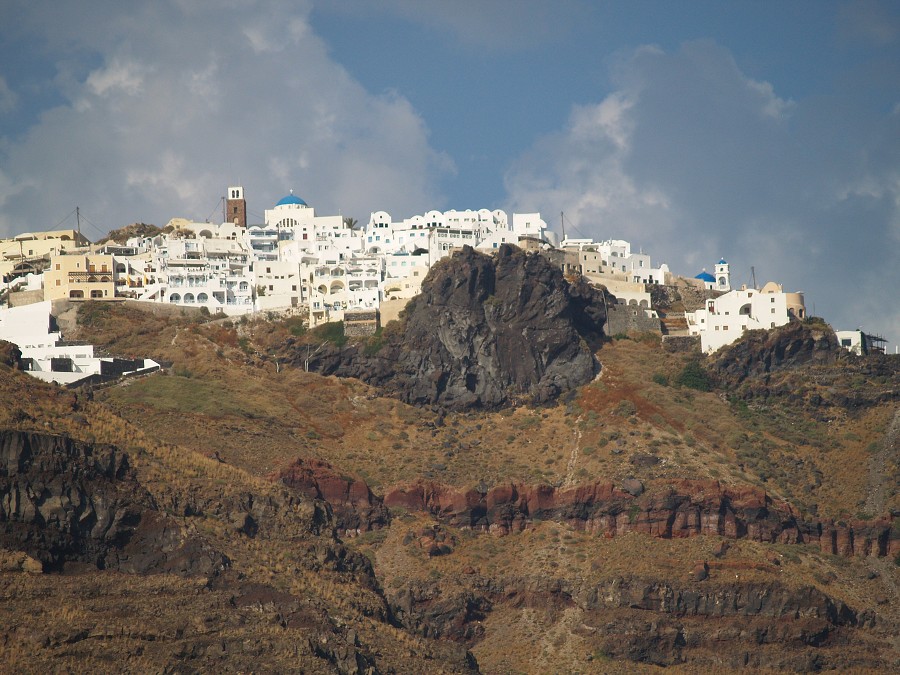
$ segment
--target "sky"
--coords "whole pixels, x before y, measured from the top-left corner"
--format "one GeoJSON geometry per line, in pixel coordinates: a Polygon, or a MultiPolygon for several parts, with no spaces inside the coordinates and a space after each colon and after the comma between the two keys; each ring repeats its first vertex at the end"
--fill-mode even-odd
{"type": "Polygon", "coordinates": [[[807,309],[840,329],[861,328],[888,338],[890,352],[900,340],[900,3],[890,0],[714,0],[293,0],[159,0],[149,3],[6,0],[0,5],[0,236],[74,225],[74,208],[81,208],[83,232],[92,239],[135,221],[163,225],[174,217],[221,220],[220,199],[229,185],[244,185],[251,222],[291,189],[324,216],[340,213],[366,223],[371,212],[385,210],[398,220],[434,209],[540,211],[552,229],[572,236],[625,239],[678,274],[693,276],[724,257],[731,265],[733,284],[773,281],[806,294],[807,309]]]}

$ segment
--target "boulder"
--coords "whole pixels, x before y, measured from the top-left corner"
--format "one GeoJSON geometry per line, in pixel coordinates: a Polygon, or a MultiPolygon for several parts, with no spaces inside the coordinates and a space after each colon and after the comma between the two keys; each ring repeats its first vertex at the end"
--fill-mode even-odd
{"type": "MultiPolygon", "coordinates": [[[[449,409],[496,408],[520,402],[546,403],[567,391],[591,381],[600,370],[594,352],[602,337],[606,316],[604,292],[580,280],[570,284],[557,266],[538,253],[528,253],[506,244],[492,257],[468,247],[435,265],[423,282],[421,294],[411,300],[399,325],[386,327],[380,350],[372,354],[359,345],[324,349],[309,362],[309,368],[324,374],[358,378],[410,404],[437,404],[449,409]]],[[[306,358],[302,349],[293,354],[278,354],[281,361],[306,358]]]]}

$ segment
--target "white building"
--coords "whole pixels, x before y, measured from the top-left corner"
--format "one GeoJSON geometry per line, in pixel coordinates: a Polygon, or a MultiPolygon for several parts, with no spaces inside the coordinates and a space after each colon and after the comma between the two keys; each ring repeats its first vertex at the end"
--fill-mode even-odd
{"type": "Polygon", "coordinates": [[[91,378],[106,379],[138,373],[151,372],[159,368],[159,364],[149,359],[120,359],[95,357],[93,345],[61,345],[62,336],[55,326],[51,314],[51,301],[43,301],[29,305],[0,310],[0,338],[17,345],[22,354],[21,361],[24,370],[30,375],[47,382],[55,382],[62,385],[72,385],[91,378]]]}
{"type": "Polygon", "coordinates": [[[743,288],[728,292],[714,299],[707,300],[705,309],[685,313],[690,334],[701,336],[701,347],[704,352],[710,353],[737,340],[748,330],[769,329],[786,324],[792,319],[801,319],[806,317],[803,293],[785,293],[780,285],[770,281],[760,290],[743,288]]]}

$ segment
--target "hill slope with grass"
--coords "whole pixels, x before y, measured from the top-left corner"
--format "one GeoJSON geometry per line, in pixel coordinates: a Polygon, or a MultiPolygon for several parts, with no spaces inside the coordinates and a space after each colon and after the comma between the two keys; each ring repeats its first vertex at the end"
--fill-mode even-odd
{"type": "MultiPolygon", "coordinates": [[[[895,670],[898,664],[898,508],[898,359],[858,358],[833,350],[824,327],[811,322],[748,338],[712,357],[666,353],[654,335],[636,335],[595,344],[601,375],[543,405],[453,409],[407,403],[364,381],[312,374],[285,353],[311,351],[341,335],[332,328],[307,331],[297,319],[214,320],[198,315],[155,316],[127,306],[84,303],[78,308],[77,335],[113,355],[144,355],[172,365],[162,372],[89,392],[55,389],[0,364],[0,429],[58,439],[47,447],[114,448],[128,458],[127,482],[141,498],[139,516],[178,533],[177,541],[222,556],[207,569],[100,570],[96,558],[74,553],[53,566],[16,540],[10,498],[0,502],[6,535],[2,540],[3,644],[17,669],[163,670],[180,667],[323,672],[428,671],[639,672],[666,666],[691,672],[737,668],[895,670]]],[[[30,526],[69,522],[39,503],[30,526]]],[[[18,478],[0,470],[0,491],[11,495],[18,478]]],[[[104,552],[124,560],[134,553],[109,545],[104,552]]]]}

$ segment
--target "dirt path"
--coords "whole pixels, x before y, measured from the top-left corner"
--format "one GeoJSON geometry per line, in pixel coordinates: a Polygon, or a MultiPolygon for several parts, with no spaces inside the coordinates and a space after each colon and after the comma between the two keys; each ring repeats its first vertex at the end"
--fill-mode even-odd
{"type": "Polygon", "coordinates": [[[567,465],[566,475],[563,483],[563,487],[572,487],[575,483],[575,473],[582,434],[579,425],[581,421],[580,415],[575,423],[575,441],[567,465]]]}

